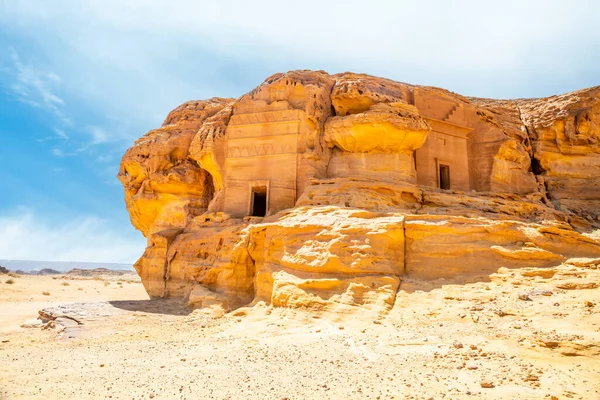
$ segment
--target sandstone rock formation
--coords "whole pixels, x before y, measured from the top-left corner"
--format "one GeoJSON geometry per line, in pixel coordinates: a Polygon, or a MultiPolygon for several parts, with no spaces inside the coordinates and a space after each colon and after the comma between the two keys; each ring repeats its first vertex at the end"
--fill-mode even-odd
{"type": "Polygon", "coordinates": [[[217,98],[186,103],[171,112],[161,128],[149,132],[124,154],[118,176],[124,186],[126,203],[133,225],[148,238],[148,246],[135,267],[151,297],[182,297],[195,306],[219,305],[229,309],[261,300],[274,306],[326,308],[332,305],[343,311],[357,306],[389,309],[404,276],[455,281],[485,279],[500,268],[552,267],[571,257],[600,257],[600,86],[544,99],[498,100],[467,98],[439,88],[416,86],[360,74],[347,73],[331,75],[321,71],[294,71],[273,76],[238,100],[217,98]]]}

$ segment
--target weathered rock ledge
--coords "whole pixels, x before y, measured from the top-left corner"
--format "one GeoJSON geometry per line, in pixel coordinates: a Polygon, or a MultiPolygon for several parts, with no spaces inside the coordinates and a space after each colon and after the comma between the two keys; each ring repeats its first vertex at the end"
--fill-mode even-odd
{"type": "Polygon", "coordinates": [[[254,90],[236,100],[220,98],[185,103],[170,113],[162,126],[142,137],[124,154],[118,176],[124,186],[126,203],[133,225],[148,238],[148,246],[135,267],[151,297],[179,297],[198,307],[217,305],[230,309],[262,300],[274,306],[347,309],[358,307],[390,309],[404,277],[454,282],[486,279],[500,268],[552,267],[574,257],[600,257],[600,86],[542,99],[497,100],[468,98],[437,88],[416,86],[365,75],[347,73],[331,75],[321,71],[294,71],[272,76],[254,90]]]}

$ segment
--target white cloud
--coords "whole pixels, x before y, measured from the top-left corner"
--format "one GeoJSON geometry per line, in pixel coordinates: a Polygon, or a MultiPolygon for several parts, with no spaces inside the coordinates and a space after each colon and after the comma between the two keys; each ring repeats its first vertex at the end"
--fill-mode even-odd
{"type": "Polygon", "coordinates": [[[36,68],[23,62],[17,52],[11,49],[11,59],[13,63],[15,78],[10,88],[20,101],[35,107],[42,108],[51,112],[64,124],[69,125],[73,122],[66,116],[62,110],[65,101],[56,93],[57,87],[61,85],[62,79],[56,73],[36,68]]]}
{"type": "Polygon", "coordinates": [[[69,137],[63,129],[57,128],[53,128],[53,130],[56,134],[58,138],[66,140],[69,140],[69,137]]]}
{"type": "Polygon", "coordinates": [[[147,129],[156,124],[173,108],[185,100],[221,95],[240,95],[271,74],[285,69],[322,68],[334,72],[357,70],[415,83],[438,85],[470,95],[491,96],[505,94],[516,96],[547,93],[525,93],[529,81],[545,79],[550,87],[558,77],[571,83],[587,64],[581,60],[599,52],[600,30],[593,30],[600,7],[595,0],[580,0],[577,10],[587,10],[576,18],[564,20],[573,12],[573,4],[555,0],[507,1],[497,4],[468,0],[454,2],[377,0],[367,3],[361,0],[333,1],[305,0],[301,5],[277,0],[199,2],[190,0],[131,0],[47,1],[31,0],[26,2],[6,2],[0,13],[0,22],[18,31],[42,29],[53,39],[47,41],[49,59],[59,70],[70,92],[99,107],[105,115],[115,115],[118,121],[134,120],[134,128],[124,134],[138,138],[143,132],[140,125],[147,129]],[[247,73],[246,65],[255,65],[260,75],[247,73]]]}
{"type": "Polygon", "coordinates": [[[65,150],[58,147],[54,147],[51,151],[52,155],[62,158],[67,157],[71,157],[79,155],[87,149],[88,148],[84,147],[77,148],[73,150],[65,150]]]}
{"type": "Polygon", "coordinates": [[[100,163],[109,163],[113,161],[114,159],[111,155],[107,155],[103,154],[104,155],[98,155],[100,156],[96,157],[96,161],[100,163]]]}
{"type": "Polygon", "coordinates": [[[55,141],[53,142],[60,141],[64,143],[65,143],[69,142],[70,138],[68,134],[62,129],[57,127],[55,127],[51,129],[54,133],[55,134],[47,136],[35,138],[34,140],[41,143],[49,141],[55,141]]]}
{"type": "Polygon", "coordinates": [[[87,129],[91,137],[90,145],[94,145],[108,142],[110,138],[109,137],[108,133],[103,129],[99,127],[95,126],[89,126],[87,129]]]}
{"type": "Polygon", "coordinates": [[[5,85],[18,101],[33,107],[45,110],[55,117],[57,126],[52,128],[54,135],[34,139],[40,142],[59,139],[62,143],[56,145],[52,150],[52,154],[58,157],[65,157],[77,155],[88,150],[97,145],[109,143],[121,143],[127,138],[120,134],[109,134],[107,130],[99,126],[91,125],[81,128],[77,128],[73,119],[73,113],[67,113],[69,106],[66,100],[58,94],[64,87],[62,78],[57,74],[49,70],[41,68],[31,63],[25,63],[17,52],[11,48],[9,52],[10,67],[1,71],[9,76],[5,85]],[[65,127],[69,128],[70,134],[66,134],[65,127]],[[76,146],[77,150],[69,150],[76,146]]]}
{"type": "MultiPolygon", "coordinates": [[[[112,137],[102,128],[95,126],[89,126],[84,129],[86,136],[79,146],[75,148],[71,145],[67,147],[53,147],[51,151],[52,154],[57,157],[72,157],[91,150],[93,146],[113,142],[120,138],[116,137],[112,137]]],[[[105,161],[109,161],[108,156],[102,160],[105,161]]],[[[57,130],[53,130],[61,137],[62,137],[57,130]]],[[[62,132],[64,136],[68,138],[68,136],[62,132]]]]}
{"type": "Polygon", "coordinates": [[[26,208],[17,208],[0,216],[0,259],[56,261],[118,262],[132,263],[143,254],[145,246],[145,239],[139,234],[137,235],[130,230],[123,232],[110,229],[107,221],[93,216],[81,216],[68,220],[57,222],[46,221],[43,216],[37,215],[31,210],[26,208]]]}

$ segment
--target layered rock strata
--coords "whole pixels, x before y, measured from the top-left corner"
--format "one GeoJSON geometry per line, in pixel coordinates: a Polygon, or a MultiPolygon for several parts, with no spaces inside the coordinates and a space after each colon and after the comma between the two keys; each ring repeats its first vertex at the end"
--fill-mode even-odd
{"type": "Polygon", "coordinates": [[[125,188],[125,200],[133,225],[148,238],[148,246],[135,267],[151,297],[179,297],[198,307],[217,305],[230,309],[261,300],[274,306],[348,309],[358,306],[389,309],[404,276],[452,281],[485,279],[500,268],[556,266],[570,257],[600,257],[600,87],[542,99],[498,100],[467,98],[442,89],[416,86],[360,74],[347,73],[331,75],[321,71],[295,71],[275,75],[241,98],[187,102],[170,113],[162,127],[143,136],[124,154],[118,176],[125,188]]]}

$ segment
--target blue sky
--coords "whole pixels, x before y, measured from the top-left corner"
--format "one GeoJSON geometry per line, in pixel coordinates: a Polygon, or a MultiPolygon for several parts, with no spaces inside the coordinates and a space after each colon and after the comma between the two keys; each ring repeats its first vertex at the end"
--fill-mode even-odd
{"type": "Polygon", "coordinates": [[[466,95],[502,98],[535,97],[557,94],[600,84],[600,7],[598,1],[506,1],[487,4],[481,1],[291,1],[122,1],[0,0],[0,259],[28,259],[70,261],[132,262],[144,251],[145,239],[131,227],[124,205],[122,189],[115,177],[122,152],[149,129],[159,126],[169,111],[184,101],[215,96],[236,97],[252,89],[272,73],[294,69],[322,69],[331,73],[349,71],[368,73],[410,83],[438,86],[466,95]]]}

